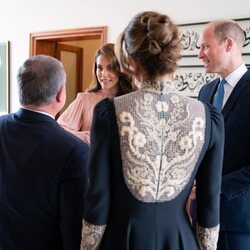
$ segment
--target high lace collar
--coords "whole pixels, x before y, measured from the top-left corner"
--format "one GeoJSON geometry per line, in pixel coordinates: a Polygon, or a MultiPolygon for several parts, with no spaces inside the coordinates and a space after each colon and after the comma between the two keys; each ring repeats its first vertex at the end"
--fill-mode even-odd
{"type": "Polygon", "coordinates": [[[172,82],[168,81],[160,80],[153,80],[151,81],[137,82],[137,84],[138,88],[144,91],[147,91],[152,92],[165,94],[170,93],[177,92],[177,91],[174,87],[172,82]]]}

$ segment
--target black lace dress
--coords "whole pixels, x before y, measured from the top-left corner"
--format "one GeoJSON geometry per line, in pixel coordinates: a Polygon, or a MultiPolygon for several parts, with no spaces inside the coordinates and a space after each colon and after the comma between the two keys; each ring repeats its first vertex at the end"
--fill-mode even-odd
{"type": "Polygon", "coordinates": [[[105,99],[96,106],[91,134],[91,140],[86,214],[83,222],[82,249],[129,250],[175,250],[216,249],[219,227],[219,200],[221,180],[221,168],[224,138],[222,116],[214,109],[197,101],[174,92],[167,82],[155,82],[145,85],[137,91],[111,100],[105,99]],[[196,179],[197,191],[197,237],[193,233],[185,207],[194,179],[196,179]]]}

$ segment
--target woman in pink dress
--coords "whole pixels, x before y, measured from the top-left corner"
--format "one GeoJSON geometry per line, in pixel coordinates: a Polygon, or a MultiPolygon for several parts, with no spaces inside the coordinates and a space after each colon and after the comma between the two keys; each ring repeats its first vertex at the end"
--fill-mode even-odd
{"type": "Polygon", "coordinates": [[[97,103],[106,98],[111,98],[131,92],[133,89],[131,78],[121,72],[119,63],[115,55],[114,50],[114,44],[108,43],[99,49],[98,49],[95,55],[94,72],[94,76],[93,81],[90,87],[87,91],[79,93],[76,98],[69,106],[60,116],[57,121],[63,128],[75,135],[84,141],[89,144],[89,137],[93,114],[94,107],[97,103]]]}

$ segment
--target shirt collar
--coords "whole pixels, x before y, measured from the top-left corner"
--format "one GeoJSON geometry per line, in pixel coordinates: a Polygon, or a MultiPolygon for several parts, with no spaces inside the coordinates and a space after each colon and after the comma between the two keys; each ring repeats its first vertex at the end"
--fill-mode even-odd
{"type": "Polygon", "coordinates": [[[49,116],[54,119],[55,119],[55,117],[48,113],[41,111],[31,109],[27,108],[25,108],[21,106],[22,109],[28,110],[34,112],[43,114],[49,116]]]}
{"type": "Polygon", "coordinates": [[[247,70],[247,68],[245,64],[243,62],[241,65],[232,72],[225,78],[228,84],[233,88],[235,87],[238,82],[246,72],[247,70]]]}

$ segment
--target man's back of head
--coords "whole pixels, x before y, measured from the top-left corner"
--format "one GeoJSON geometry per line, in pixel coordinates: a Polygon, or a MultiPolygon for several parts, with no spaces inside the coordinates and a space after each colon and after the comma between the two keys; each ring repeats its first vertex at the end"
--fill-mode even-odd
{"type": "Polygon", "coordinates": [[[23,65],[19,69],[17,77],[19,92],[19,99],[21,106],[42,111],[45,111],[53,115],[56,115],[64,105],[66,96],[65,93],[65,88],[66,76],[65,71],[61,62],[54,58],[49,56],[43,55],[38,55],[30,58],[25,61],[23,65]]]}

